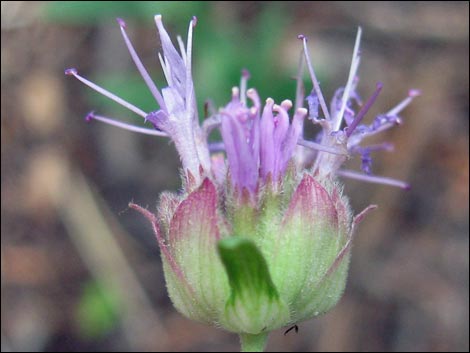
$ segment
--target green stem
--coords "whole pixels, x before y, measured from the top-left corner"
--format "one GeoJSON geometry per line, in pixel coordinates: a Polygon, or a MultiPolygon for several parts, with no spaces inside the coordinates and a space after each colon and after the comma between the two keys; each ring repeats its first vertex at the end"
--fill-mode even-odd
{"type": "Polygon", "coordinates": [[[268,333],[261,333],[256,335],[252,334],[240,334],[241,348],[241,352],[263,352],[266,344],[267,343],[268,333]]]}

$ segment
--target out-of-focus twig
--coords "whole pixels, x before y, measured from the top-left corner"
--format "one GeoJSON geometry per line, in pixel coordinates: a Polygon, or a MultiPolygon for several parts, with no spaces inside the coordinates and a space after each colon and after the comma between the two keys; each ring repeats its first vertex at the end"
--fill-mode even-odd
{"type": "MultiPolygon", "coordinates": [[[[158,349],[166,350],[166,333],[157,316],[148,297],[128,263],[124,254],[108,225],[109,217],[104,218],[102,210],[106,206],[97,201],[88,183],[82,174],[75,171],[69,185],[68,194],[64,197],[58,208],[69,235],[87,266],[96,279],[109,288],[118,291],[122,307],[122,321],[126,338],[132,349],[142,350],[155,349],[152,345],[152,336],[160,338],[158,349]]],[[[119,228],[118,223],[114,222],[113,229],[119,228]]]]}

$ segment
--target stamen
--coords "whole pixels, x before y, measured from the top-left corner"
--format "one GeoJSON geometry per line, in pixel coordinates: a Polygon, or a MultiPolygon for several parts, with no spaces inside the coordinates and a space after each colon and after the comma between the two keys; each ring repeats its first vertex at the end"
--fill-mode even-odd
{"type": "Polygon", "coordinates": [[[251,99],[253,103],[254,107],[251,108],[256,108],[256,109],[258,113],[261,107],[261,101],[259,96],[256,90],[252,88],[249,88],[246,93],[247,97],[251,99]]]}
{"type": "Polygon", "coordinates": [[[420,95],[422,91],[414,89],[413,89],[408,92],[408,97],[406,98],[396,106],[386,113],[386,115],[388,115],[392,116],[396,115],[400,112],[412,102],[414,98],[420,95]]]}
{"type": "Polygon", "coordinates": [[[280,105],[282,107],[287,111],[291,108],[292,108],[293,104],[291,100],[287,99],[283,101],[282,101],[280,105]]]}
{"type": "Polygon", "coordinates": [[[117,21],[120,27],[126,29],[127,27],[126,23],[123,19],[119,18],[116,18],[117,21]]]}
{"type": "Polygon", "coordinates": [[[347,170],[338,170],[336,173],[341,176],[355,180],[359,180],[367,182],[380,184],[392,186],[401,188],[406,190],[410,190],[411,186],[407,183],[402,181],[386,177],[367,175],[353,171],[347,170]]]}
{"type": "Polygon", "coordinates": [[[75,68],[69,68],[65,70],[64,73],[66,75],[71,76],[77,74],[77,69],[75,68]]]}
{"type": "Polygon", "coordinates": [[[246,98],[247,82],[250,77],[250,74],[248,70],[247,69],[243,69],[240,83],[240,99],[242,104],[246,106],[246,98]]]}
{"type": "Polygon", "coordinates": [[[300,35],[297,37],[303,41],[304,54],[306,59],[307,65],[313,85],[316,93],[319,99],[320,105],[322,109],[324,115],[327,120],[330,120],[330,115],[319,85],[319,82],[316,77],[310,57],[308,52],[307,43],[307,39],[305,35],[300,35]]]}
{"type": "Polygon", "coordinates": [[[162,109],[166,110],[165,102],[161,94],[145,68],[134,48],[126,32],[126,24],[123,19],[117,18],[117,22],[119,23],[122,35],[124,39],[125,43],[134,62],[138,70],[152,94],[162,109]]]}
{"type": "Polygon", "coordinates": [[[347,127],[346,132],[347,137],[350,137],[353,132],[358,125],[362,120],[373,104],[375,102],[383,87],[383,85],[380,81],[376,85],[376,89],[375,91],[366,103],[361,109],[356,116],[349,126],[347,127]]]}
{"type": "Polygon", "coordinates": [[[395,116],[389,116],[381,115],[377,117],[372,126],[371,130],[370,127],[363,135],[363,137],[370,137],[387,130],[398,125],[402,125],[402,121],[399,117],[395,116]],[[382,117],[387,120],[383,122],[377,119],[382,119],[382,117]]]}
{"type": "Polygon", "coordinates": [[[305,147],[315,150],[329,153],[337,155],[344,155],[344,156],[348,155],[347,151],[340,150],[340,149],[324,145],[310,141],[302,139],[299,139],[297,143],[298,144],[305,147]]]}
{"type": "Polygon", "coordinates": [[[158,53],[159,60],[167,82],[170,87],[172,85],[172,81],[170,72],[170,68],[167,61],[162,57],[161,53],[158,53]]]}
{"type": "Polygon", "coordinates": [[[274,150],[275,150],[273,134],[274,132],[274,124],[272,111],[274,103],[273,98],[267,98],[266,103],[263,110],[259,124],[260,130],[260,173],[262,178],[265,179],[269,173],[273,174],[275,161],[274,158],[274,150]]]}
{"type": "Polygon", "coordinates": [[[300,55],[300,56],[296,78],[296,84],[295,107],[296,111],[299,108],[303,107],[303,103],[305,92],[304,86],[303,84],[302,75],[304,68],[304,59],[303,55],[300,55]]]}
{"type": "Polygon", "coordinates": [[[186,111],[190,111],[190,110],[194,103],[193,101],[194,99],[193,95],[194,93],[192,81],[192,67],[191,69],[192,61],[192,43],[193,29],[197,23],[197,19],[195,15],[190,22],[188,32],[186,58],[186,98],[185,102],[186,106],[186,111]]]}
{"type": "Polygon", "coordinates": [[[298,141],[301,136],[303,126],[303,122],[308,112],[306,108],[298,108],[295,112],[292,119],[292,123],[290,124],[288,132],[286,137],[282,144],[281,151],[281,172],[284,172],[287,165],[292,156],[298,141]]]}
{"type": "MultiPolygon", "coordinates": [[[[171,39],[162,22],[162,16],[159,14],[154,17],[163,51],[163,57],[168,75],[172,78],[167,81],[170,86],[179,90],[181,95],[185,95],[186,100],[188,98],[185,94],[183,86],[186,86],[186,68],[182,58],[173,44],[171,39]]],[[[190,64],[190,57],[186,54],[188,63],[190,64]]],[[[187,48],[187,50],[191,51],[191,48],[187,48]]]]}
{"type": "Polygon", "coordinates": [[[384,143],[377,144],[365,146],[363,147],[358,147],[358,151],[363,150],[367,150],[371,152],[379,151],[383,150],[388,152],[392,152],[394,150],[394,146],[393,144],[388,142],[384,142],[384,143]]]}
{"type": "Polygon", "coordinates": [[[274,135],[274,142],[275,146],[280,148],[284,140],[288,130],[289,126],[289,115],[284,107],[276,104],[273,105],[273,111],[278,113],[274,121],[275,126],[274,135]]]}
{"type": "Polygon", "coordinates": [[[187,64],[186,54],[186,50],[184,44],[184,43],[181,36],[179,34],[177,37],[177,41],[179,46],[182,58],[185,65],[187,64]]]}
{"type": "Polygon", "coordinates": [[[240,96],[240,91],[238,87],[234,86],[233,88],[232,86],[232,100],[234,100],[238,101],[240,96]]]}
{"type": "Polygon", "coordinates": [[[332,130],[338,130],[340,129],[345,110],[348,102],[352,87],[354,83],[359,65],[360,61],[360,55],[359,50],[362,30],[359,26],[357,34],[351,62],[350,70],[348,78],[347,83],[344,90],[341,102],[341,108],[336,118],[335,125],[332,130]]]}
{"type": "Polygon", "coordinates": [[[136,126],[118,121],[110,118],[99,115],[95,115],[92,111],[84,119],[88,122],[92,120],[97,120],[107,124],[121,128],[126,130],[144,134],[156,136],[169,136],[165,133],[154,129],[150,129],[136,126]]]}
{"type": "Polygon", "coordinates": [[[70,74],[86,85],[101,94],[113,100],[119,104],[132,111],[138,115],[142,116],[144,118],[148,115],[146,113],[132,104],[126,101],[112,93],[104,89],[83,77],[79,75],[77,70],[74,68],[65,70],[65,74],[70,76],[70,74]]]}

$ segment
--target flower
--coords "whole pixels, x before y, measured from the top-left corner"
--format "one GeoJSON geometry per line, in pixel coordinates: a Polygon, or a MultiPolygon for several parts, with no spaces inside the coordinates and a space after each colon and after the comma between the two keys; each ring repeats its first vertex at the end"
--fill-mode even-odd
{"type": "Polygon", "coordinates": [[[363,124],[363,119],[381,92],[383,84],[378,82],[373,94],[363,103],[357,91],[361,31],[359,27],[347,84],[336,91],[328,109],[313,68],[307,47],[307,37],[300,35],[304,57],[299,65],[295,104],[287,99],[278,104],[268,97],[263,105],[256,89],[246,89],[250,74],[244,69],[239,87],[233,87],[230,102],[209,117],[200,125],[191,68],[193,31],[197,21],[194,16],[190,22],[186,47],[181,38],[177,38],[180,51],[176,49],[163,25],[161,15],[156,15],[155,20],[162,44],[163,54],[159,56],[168,86],[159,90],[149,76],[127,36],[125,21],[117,20],[132,58],[159,106],[155,111],[145,112],[79,75],[77,69],[66,69],[65,74],[73,76],[95,90],[131,110],[152,125],[153,129],[133,126],[93,113],[87,114],[86,121],[96,120],[137,132],[168,137],[174,142],[181,159],[183,172],[183,190],[178,194],[168,192],[162,193],[156,214],[133,203],[129,206],[144,215],[150,222],[160,247],[168,291],[174,305],[184,316],[241,334],[243,349],[261,349],[269,331],[316,316],[329,310],[337,303],[345,287],[352,241],[356,226],[374,206],[369,206],[354,218],[338,176],[408,188],[408,184],[394,179],[373,175],[371,153],[381,150],[392,150],[392,144],[361,145],[368,138],[401,123],[400,112],[420,93],[413,89],[403,101],[387,112],[376,117],[370,125],[363,124]],[[303,136],[305,118],[322,128],[315,141],[306,140],[303,136]],[[342,164],[353,155],[361,155],[362,173],[341,169],[342,164]],[[305,98],[301,77],[306,63],[313,86],[311,93],[305,98]],[[210,131],[220,129],[222,141],[208,142],[210,131]]]}

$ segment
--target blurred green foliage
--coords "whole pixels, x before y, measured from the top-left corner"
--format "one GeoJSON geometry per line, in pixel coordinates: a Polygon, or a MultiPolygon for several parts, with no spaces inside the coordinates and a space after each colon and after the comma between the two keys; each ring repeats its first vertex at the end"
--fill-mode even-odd
{"type": "Polygon", "coordinates": [[[177,21],[184,19],[189,19],[196,12],[204,12],[204,9],[210,5],[206,2],[190,1],[180,1],[176,2],[168,1],[54,1],[44,3],[44,14],[46,18],[52,21],[67,24],[90,25],[94,25],[100,21],[115,17],[131,18],[152,23],[153,19],[152,14],[163,13],[168,20],[177,21]]]}
{"type": "MultiPolygon", "coordinates": [[[[188,22],[192,15],[198,16],[198,24],[194,34],[193,57],[193,74],[200,116],[203,116],[202,108],[205,101],[210,98],[217,108],[223,106],[230,100],[231,87],[238,85],[242,68],[248,69],[252,75],[248,87],[256,87],[263,101],[269,96],[278,101],[288,98],[293,99],[295,94],[294,71],[288,73],[281,70],[280,62],[281,50],[280,43],[290,19],[285,4],[272,2],[261,4],[248,16],[239,9],[236,2],[223,3],[211,2],[158,2],[130,1],[113,2],[95,1],[48,2],[44,4],[44,13],[47,20],[69,25],[78,25],[97,26],[102,20],[107,25],[116,17],[122,17],[127,21],[129,27],[153,26],[153,14],[163,13],[165,25],[175,41],[177,34],[182,33],[185,41],[188,22]],[[221,11],[220,6],[230,6],[229,17],[223,15],[227,10],[221,11]]],[[[147,88],[135,69],[130,66],[131,72],[95,72],[90,78],[98,83],[148,112],[158,108],[147,88]]],[[[118,114],[119,118],[130,115],[116,108],[116,104],[93,92],[88,92],[95,103],[104,108],[103,114],[118,114]]],[[[165,86],[163,74],[156,56],[155,62],[147,65],[152,77],[156,78],[157,86],[161,88],[165,86]]],[[[300,51],[299,44],[299,51],[291,54],[298,57],[300,51]]],[[[156,38],[148,38],[157,42],[156,38]]]]}
{"type": "Polygon", "coordinates": [[[117,293],[102,285],[94,281],[89,281],[84,285],[83,290],[76,309],[76,318],[79,334],[86,339],[96,339],[105,335],[115,328],[118,323],[118,313],[120,312],[119,303],[119,299],[117,293]]]}

